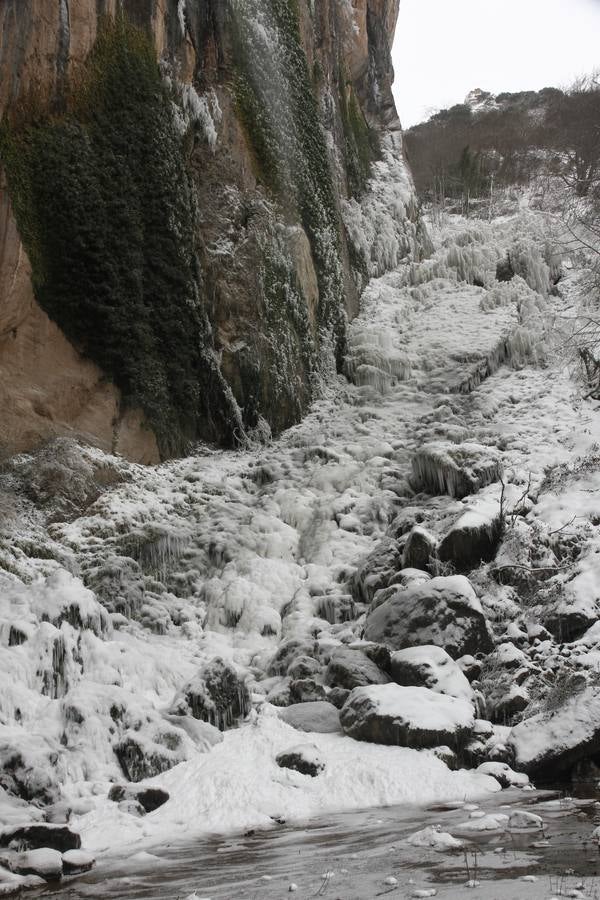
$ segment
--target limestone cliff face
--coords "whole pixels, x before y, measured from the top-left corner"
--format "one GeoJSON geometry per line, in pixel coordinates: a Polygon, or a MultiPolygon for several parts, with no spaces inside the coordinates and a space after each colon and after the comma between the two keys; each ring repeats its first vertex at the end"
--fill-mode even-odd
{"type": "MultiPolygon", "coordinates": [[[[320,373],[344,350],[344,319],[357,313],[360,291],[373,267],[367,249],[349,235],[345,211],[368,200],[371,166],[390,152],[388,133],[400,131],[391,91],[392,73],[390,53],[400,0],[139,0],[5,0],[0,6],[0,115],[17,117],[37,96],[72,129],[87,129],[82,149],[90,145],[90,115],[66,109],[108,18],[121,17],[151,38],[163,83],[169,88],[173,130],[181,144],[183,167],[172,183],[185,184],[188,212],[168,234],[194,231],[193,245],[185,258],[185,277],[193,282],[194,324],[203,350],[194,364],[202,373],[170,371],[177,352],[176,308],[168,323],[148,321],[154,332],[148,372],[166,372],[155,391],[163,406],[159,407],[114,358],[103,318],[86,327],[89,291],[85,273],[62,308],[65,273],[57,273],[47,234],[55,229],[47,213],[52,200],[35,194],[34,159],[27,173],[28,205],[22,200],[23,173],[5,152],[0,199],[0,445],[10,450],[24,450],[55,434],[71,432],[144,463],[184,450],[189,441],[200,438],[233,444],[250,432],[278,431],[298,420],[310,401],[320,373]],[[180,396],[180,382],[190,380],[192,387],[180,396]],[[36,210],[37,232],[27,211],[36,210]]],[[[55,150],[47,162],[51,182],[63,167],[71,180],[56,180],[66,205],[56,221],[69,224],[74,162],[55,150]]],[[[140,280],[152,284],[153,257],[143,257],[140,280]]],[[[114,217],[109,216],[101,237],[105,246],[114,217]]],[[[183,207],[178,195],[162,218],[183,207]]],[[[149,223],[162,215],[153,208],[149,223]]],[[[117,304],[108,294],[101,302],[117,304]]]]}

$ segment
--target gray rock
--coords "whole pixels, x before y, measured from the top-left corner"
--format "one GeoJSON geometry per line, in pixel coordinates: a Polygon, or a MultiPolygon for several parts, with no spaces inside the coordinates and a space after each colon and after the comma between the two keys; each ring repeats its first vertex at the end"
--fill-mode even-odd
{"type": "Polygon", "coordinates": [[[391,680],[388,674],[381,670],[376,663],[360,650],[345,648],[340,648],[334,652],[325,673],[325,684],[334,687],[340,687],[350,690],[356,687],[371,684],[386,684],[391,680]]]}
{"type": "Polygon", "coordinates": [[[398,542],[391,538],[384,538],[358,568],[353,580],[352,589],[355,600],[360,603],[371,603],[377,591],[388,586],[395,573],[402,569],[402,551],[398,542]]]}
{"type": "Polygon", "coordinates": [[[271,676],[282,675],[287,675],[289,668],[297,658],[313,657],[314,642],[293,638],[281,643],[278,647],[268,666],[267,673],[271,676]]]}
{"type": "Polygon", "coordinates": [[[315,659],[306,655],[302,655],[295,658],[288,668],[287,673],[291,679],[301,679],[308,678],[320,672],[322,667],[320,663],[315,659]]]}
{"type": "Polygon", "coordinates": [[[290,681],[290,696],[293,703],[300,703],[322,701],[327,700],[327,693],[323,685],[312,678],[304,678],[290,681]]]}
{"type": "Polygon", "coordinates": [[[63,873],[66,875],[80,874],[91,870],[95,865],[95,859],[92,854],[81,850],[71,850],[64,853],[62,857],[63,867],[63,873]]]}
{"type": "Polygon", "coordinates": [[[339,710],[342,708],[348,697],[351,691],[348,689],[336,687],[331,689],[328,695],[328,701],[332,704],[339,710]]]}
{"type": "Polygon", "coordinates": [[[402,569],[408,569],[427,570],[432,558],[436,555],[437,549],[437,541],[435,537],[422,527],[418,525],[411,530],[408,536],[404,547],[402,559],[402,569]]]}
{"type": "Polygon", "coordinates": [[[279,712],[279,718],[298,730],[306,732],[329,733],[336,733],[341,731],[339,711],[331,703],[320,701],[295,704],[283,709],[279,712]]]}
{"type": "Polygon", "coordinates": [[[504,530],[504,520],[499,504],[483,502],[464,512],[442,539],[438,549],[438,556],[441,561],[452,563],[456,571],[468,571],[483,562],[488,562],[493,559],[499,546],[504,530]]]}

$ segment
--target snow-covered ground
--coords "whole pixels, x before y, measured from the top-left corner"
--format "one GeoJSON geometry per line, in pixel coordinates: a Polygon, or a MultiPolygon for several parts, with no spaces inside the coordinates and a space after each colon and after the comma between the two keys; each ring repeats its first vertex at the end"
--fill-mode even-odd
{"type": "MultiPolygon", "coordinates": [[[[599,618],[600,566],[598,463],[600,419],[593,400],[584,400],[560,347],[559,327],[572,307],[578,275],[567,269],[557,297],[546,292],[558,264],[546,246],[538,215],[527,210],[489,224],[454,220],[433,235],[437,249],[430,260],[401,266],[369,283],[361,315],[350,325],[347,378],[332,379],[307,418],[269,445],[233,453],[201,448],[191,457],[148,469],[65,444],[54,458],[22,458],[5,465],[0,528],[0,779],[0,824],[43,818],[42,810],[11,795],[71,808],[71,824],[96,854],[126,845],[242,829],[339,809],[479,797],[499,788],[496,779],[472,770],[451,771],[432,751],[365,743],[339,733],[301,733],[281,720],[269,699],[289,691],[290,678],[272,662],[279,646],[293,640],[318,662],[313,674],[324,699],[331,693],[322,673],[336,648],[360,642],[367,609],[356,590],[364,560],[391,535],[399,539],[418,523],[437,541],[459,520],[462,528],[503,516],[509,524],[495,564],[512,575],[504,579],[488,562],[467,572],[501,650],[483,673],[479,689],[489,710],[510,698],[516,668],[523,710],[538,711],[559,675],[575,666],[592,673],[600,661],[600,633],[564,648],[538,627],[550,604],[576,606],[589,626],[599,618]],[[209,725],[195,729],[173,708],[202,666],[217,656],[229,662],[249,686],[254,708],[244,723],[222,736],[209,725]],[[503,479],[483,482],[477,497],[428,496],[414,480],[413,456],[426,445],[449,467],[448,448],[464,447],[503,479]],[[124,781],[115,748],[130,741],[166,769],[149,782],[169,791],[168,803],[142,817],[129,805],[107,799],[111,783],[124,781]],[[276,765],[275,756],[305,739],[316,746],[327,767],[316,779],[276,765]],[[509,248],[518,273],[511,282],[496,282],[496,265],[509,248]],[[543,587],[527,585],[528,569],[544,569],[543,587]],[[89,484],[105,484],[96,499],[86,491],[89,484]]],[[[505,742],[509,729],[495,726],[496,744],[505,742]]],[[[440,576],[452,569],[440,561],[440,576]]]]}

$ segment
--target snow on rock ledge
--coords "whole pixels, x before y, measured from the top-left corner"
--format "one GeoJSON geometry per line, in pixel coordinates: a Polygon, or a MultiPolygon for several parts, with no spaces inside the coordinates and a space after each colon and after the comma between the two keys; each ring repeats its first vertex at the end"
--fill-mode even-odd
{"type": "Polygon", "coordinates": [[[393,680],[400,685],[425,687],[435,692],[471,702],[473,701],[473,690],[468,680],[459,667],[443,648],[431,645],[408,648],[396,652],[391,655],[391,668],[393,680]]]}
{"type": "Polygon", "coordinates": [[[341,711],[340,718],[345,732],[357,740],[408,747],[416,749],[432,748],[444,744],[460,750],[470,736],[474,725],[474,713],[472,704],[466,700],[443,695],[423,687],[407,687],[391,684],[356,688],[351,694],[341,711]]]}
{"type": "Polygon", "coordinates": [[[561,707],[550,712],[542,712],[515,725],[509,734],[508,743],[514,752],[516,768],[534,777],[555,779],[559,776],[568,774],[579,761],[587,757],[593,757],[600,753],[600,688],[589,686],[571,695],[561,707]]]}

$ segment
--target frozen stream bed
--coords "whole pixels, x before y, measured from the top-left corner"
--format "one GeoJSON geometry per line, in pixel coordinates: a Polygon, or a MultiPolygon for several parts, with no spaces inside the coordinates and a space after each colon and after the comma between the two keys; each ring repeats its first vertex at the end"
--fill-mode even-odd
{"type": "Polygon", "coordinates": [[[292,895],[303,900],[319,896],[339,900],[366,900],[381,896],[406,898],[436,896],[442,900],[462,900],[465,896],[490,900],[548,900],[553,897],[595,898],[600,887],[600,858],[598,844],[589,840],[600,810],[597,801],[562,799],[559,792],[510,790],[481,804],[448,804],[424,810],[406,806],[331,815],[291,827],[283,825],[238,836],[206,838],[193,843],[165,844],[129,858],[116,858],[100,863],[92,873],[56,888],[32,893],[31,897],[77,898],[147,900],[190,898],[268,900],[292,895]],[[543,828],[480,831],[467,838],[463,825],[483,821],[481,816],[507,815],[516,810],[533,812],[542,818],[543,828]],[[462,838],[465,847],[445,852],[410,845],[406,838],[431,825],[462,838]],[[479,883],[468,887],[470,878],[479,883]]]}

